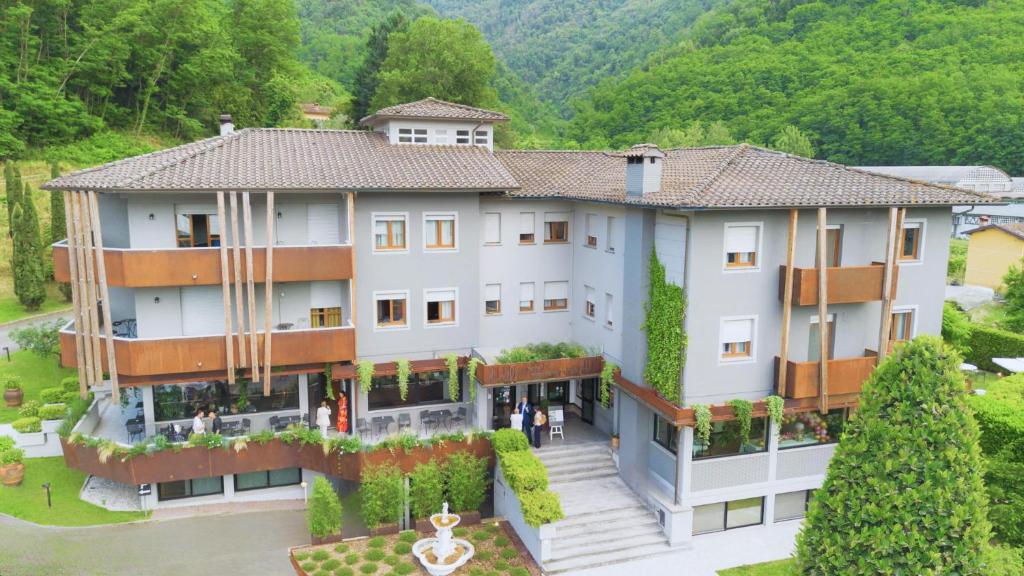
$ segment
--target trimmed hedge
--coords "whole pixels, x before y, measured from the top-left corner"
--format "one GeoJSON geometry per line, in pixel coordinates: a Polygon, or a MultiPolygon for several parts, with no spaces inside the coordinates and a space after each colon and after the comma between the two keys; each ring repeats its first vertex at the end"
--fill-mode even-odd
{"type": "Polygon", "coordinates": [[[18,411],[18,415],[23,418],[31,417],[35,417],[39,415],[39,410],[42,405],[38,400],[28,400],[23,402],[18,411]]]}
{"type": "Polygon", "coordinates": [[[457,452],[450,455],[443,468],[447,490],[449,504],[455,512],[460,512],[478,510],[486,498],[488,467],[488,461],[484,458],[478,458],[467,452],[457,452]]]}
{"type": "Polygon", "coordinates": [[[342,525],[342,507],[337,495],[331,483],[321,476],[315,478],[307,514],[308,527],[311,535],[322,538],[331,535],[340,533],[342,525]]]}
{"type": "Polygon", "coordinates": [[[518,494],[524,519],[528,525],[535,527],[554,522],[564,518],[558,495],[548,490],[536,490],[518,494]]]}
{"type": "Polygon", "coordinates": [[[56,403],[52,404],[47,404],[39,408],[37,416],[42,420],[57,420],[61,419],[66,415],[67,407],[65,403],[56,403]]]}
{"type": "Polygon", "coordinates": [[[548,486],[548,479],[546,467],[538,457],[528,450],[509,452],[501,454],[501,470],[511,489],[518,494],[526,491],[537,490],[546,490],[548,486]]]}
{"type": "Polygon", "coordinates": [[[503,428],[494,432],[491,440],[494,451],[499,454],[517,451],[529,450],[530,446],[526,435],[520,430],[514,430],[510,428],[503,428]]]}
{"type": "Polygon", "coordinates": [[[1017,546],[1024,546],[1024,480],[1024,423],[1024,374],[1019,374],[990,383],[984,396],[969,396],[969,403],[974,410],[981,432],[980,444],[987,461],[985,480],[990,503],[989,516],[999,540],[1017,546]]]}
{"type": "Polygon", "coordinates": [[[402,514],[405,500],[405,488],[401,470],[393,464],[385,464],[380,466],[364,468],[361,479],[362,504],[361,509],[365,525],[371,529],[378,528],[381,524],[397,522],[402,514]]]}
{"type": "Polygon", "coordinates": [[[41,431],[41,421],[39,417],[26,417],[15,420],[11,425],[18,433],[33,433],[41,431]]]}
{"type": "Polygon", "coordinates": [[[39,394],[39,398],[43,404],[50,404],[62,402],[64,398],[65,390],[59,387],[42,389],[39,394]]]}
{"type": "Polygon", "coordinates": [[[410,491],[409,495],[411,511],[416,518],[424,519],[433,514],[440,512],[444,501],[445,486],[443,473],[441,468],[436,461],[432,460],[424,464],[418,464],[409,476],[410,482],[410,491]]]}
{"type": "Polygon", "coordinates": [[[979,325],[973,325],[967,343],[969,349],[965,355],[965,360],[984,370],[992,372],[1000,372],[1005,370],[994,363],[990,360],[997,357],[1008,358],[1024,357],[1024,335],[979,325]]]}
{"type": "Polygon", "coordinates": [[[73,375],[65,377],[61,381],[61,388],[66,392],[74,392],[77,394],[79,391],[79,380],[77,375],[73,375]]]}

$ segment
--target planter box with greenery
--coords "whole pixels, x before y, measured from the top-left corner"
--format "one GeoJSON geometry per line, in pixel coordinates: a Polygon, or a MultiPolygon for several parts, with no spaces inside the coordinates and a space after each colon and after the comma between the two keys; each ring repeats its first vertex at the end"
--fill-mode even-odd
{"type": "Polygon", "coordinates": [[[16,486],[21,484],[24,476],[24,451],[15,447],[15,442],[10,436],[0,435],[0,480],[4,486],[16,486]]]}
{"type": "Polygon", "coordinates": [[[403,513],[405,501],[405,488],[401,469],[392,463],[364,468],[362,475],[360,489],[362,494],[361,509],[364,522],[373,534],[384,534],[396,532],[398,528],[398,522],[403,513]]]}
{"type": "Polygon", "coordinates": [[[21,382],[14,378],[8,378],[4,383],[4,398],[5,402],[8,407],[17,407],[21,405],[23,400],[23,391],[21,382]]]}
{"type": "Polygon", "coordinates": [[[546,467],[528,447],[517,450],[510,449],[521,444],[515,435],[525,438],[520,432],[510,430],[505,434],[495,433],[493,440],[499,459],[501,474],[505,482],[519,500],[524,520],[530,526],[537,528],[564,518],[558,495],[548,490],[548,479],[546,467]]]}
{"type": "Polygon", "coordinates": [[[332,484],[325,477],[319,476],[314,480],[312,493],[307,512],[307,519],[313,545],[337,542],[342,539],[342,506],[332,484]]]}

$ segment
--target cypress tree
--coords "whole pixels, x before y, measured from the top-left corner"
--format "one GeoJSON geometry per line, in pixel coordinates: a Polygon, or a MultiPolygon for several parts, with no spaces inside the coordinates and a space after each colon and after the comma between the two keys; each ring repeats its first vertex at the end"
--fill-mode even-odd
{"type": "MultiPolygon", "coordinates": [[[[61,241],[66,237],[66,223],[63,191],[51,190],[50,195],[50,229],[49,240],[51,244],[61,241]]],[[[70,302],[72,298],[70,283],[60,282],[58,287],[65,300],[70,302]]],[[[51,161],[51,179],[57,179],[61,174],[59,164],[57,161],[51,161]]],[[[48,278],[53,279],[53,267],[48,265],[48,278]]],[[[51,261],[47,258],[47,262],[51,261]]]]}
{"type": "Polygon", "coordinates": [[[5,165],[5,184],[8,219],[8,230],[9,236],[13,237],[13,221],[12,216],[14,208],[18,205],[22,192],[22,184],[20,172],[14,165],[12,161],[8,161],[5,165]]]}
{"type": "Polygon", "coordinates": [[[990,535],[978,426],[966,402],[965,382],[957,367],[962,359],[935,336],[922,336],[900,347],[878,367],[863,389],[860,408],[849,423],[832,458],[823,487],[816,492],[797,542],[797,560],[801,575],[828,576],[862,574],[956,574],[961,576],[989,574],[985,559],[990,535]]]}
{"type": "Polygon", "coordinates": [[[32,198],[31,191],[27,186],[20,203],[12,211],[13,231],[13,260],[12,267],[16,295],[23,306],[30,311],[37,310],[46,299],[45,270],[38,217],[32,198]]]}
{"type": "Polygon", "coordinates": [[[387,56],[388,50],[388,40],[391,32],[408,30],[409,20],[403,13],[396,11],[373,27],[367,41],[366,55],[360,67],[356,72],[354,83],[354,93],[355,97],[352,107],[352,118],[355,123],[371,112],[369,109],[379,83],[378,75],[380,68],[387,56]]]}

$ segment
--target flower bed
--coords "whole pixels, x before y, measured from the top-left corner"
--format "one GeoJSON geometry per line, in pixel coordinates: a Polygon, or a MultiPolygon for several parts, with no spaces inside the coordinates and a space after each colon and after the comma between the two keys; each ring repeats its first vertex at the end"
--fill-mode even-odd
{"type": "MultiPolygon", "coordinates": [[[[290,560],[298,576],[346,576],[396,574],[400,576],[424,573],[412,550],[413,543],[421,537],[411,530],[394,535],[352,539],[335,545],[305,546],[291,549],[290,560]]],[[[492,520],[474,527],[457,526],[453,531],[455,537],[468,539],[475,547],[474,557],[465,565],[452,573],[458,576],[494,575],[503,576],[540,576],[540,571],[507,523],[492,520]]]]}

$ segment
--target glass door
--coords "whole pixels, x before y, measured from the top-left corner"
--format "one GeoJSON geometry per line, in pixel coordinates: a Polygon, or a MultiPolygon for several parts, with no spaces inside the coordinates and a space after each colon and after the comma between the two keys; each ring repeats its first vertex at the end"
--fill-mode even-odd
{"type": "Polygon", "coordinates": [[[588,378],[582,380],[580,384],[581,412],[581,419],[588,424],[594,424],[594,403],[596,394],[597,378],[588,378]]]}
{"type": "Polygon", "coordinates": [[[493,409],[492,424],[493,429],[505,428],[510,426],[510,417],[516,402],[514,395],[514,387],[508,386],[492,388],[493,399],[492,404],[493,409]]]}
{"type": "Polygon", "coordinates": [[[569,398],[569,382],[565,381],[560,382],[548,382],[546,388],[546,395],[549,405],[564,405],[568,404],[569,398]]]}

